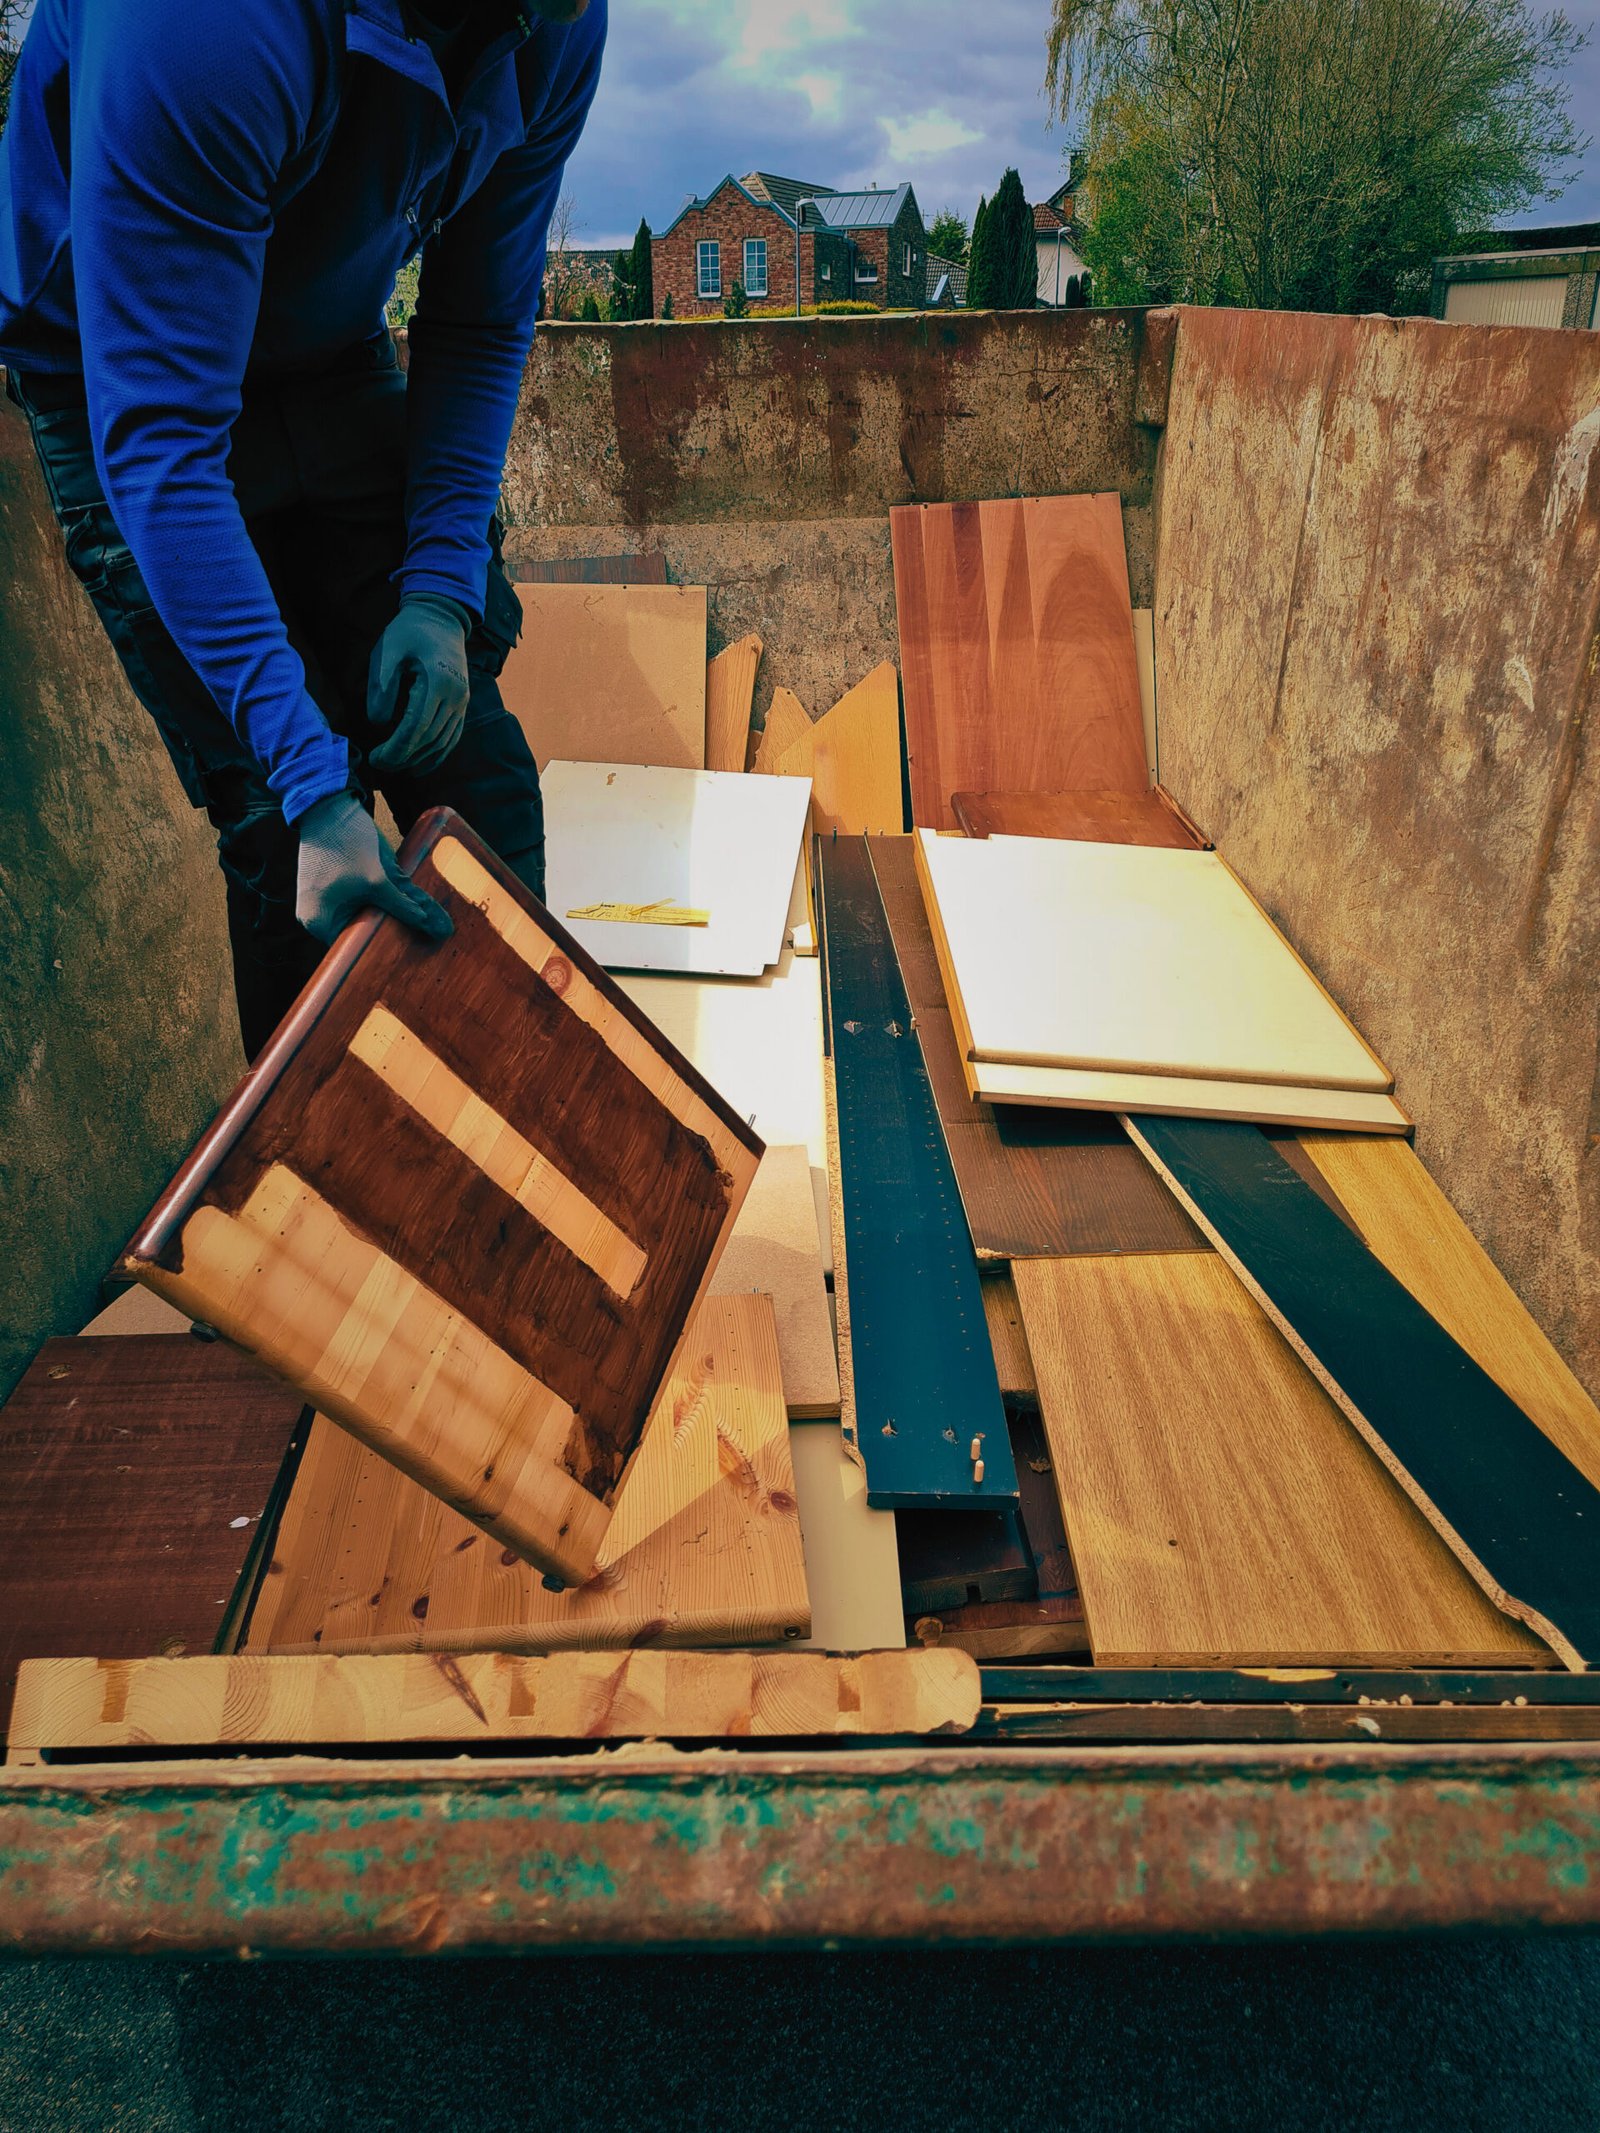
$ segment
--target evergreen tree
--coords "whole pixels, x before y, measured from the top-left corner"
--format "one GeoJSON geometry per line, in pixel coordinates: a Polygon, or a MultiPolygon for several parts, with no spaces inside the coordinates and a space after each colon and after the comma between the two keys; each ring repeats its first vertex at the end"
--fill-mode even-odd
{"type": "Polygon", "coordinates": [[[964,218],[955,209],[945,208],[939,211],[928,231],[928,244],[930,252],[959,264],[966,262],[969,242],[969,232],[964,218]]]}
{"type": "Polygon", "coordinates": [[[612,264],[610,307],[610,316],[613,321],[625,321],[634,317],[634,295],[630,275],[631,253],[624,251],[617,254],[612,264]]]}
{"type": "Polygon", "coordinates": [[[631,293],[630,317],[636,319],[653,318],[655,311],[653,288],[653,260],[651,234],[647,222],[642,218],[631,251],[628,274],[631,293]]]}
{"type": "Polygon", "coordinates": [[[601,323],[601,315],[596,294],[592,287],[584,295],[578,314],[580,321],[588,323],[601,323]]]}
{"type": "Polygon", "coordinates": [[[992,301],[990,293],[991,274],[988,235],[989,207],[986,197],[980,196],[973,224],[969,248],[967,303],[969,308],[989,308],[992,301]]]}
{"type": "Polygon", "coordinates": [[[1011,309],[1033,308],[1037,300],[1037,254],[1032,211],[1026,200],[1018,172],[1013,168],[1006,170],[986,218],[989,292],[984,300],[988,308],[1011,309]]]}
{"type": "Polygon", "coordinates": [[[664,297],[660,313],[660,318],[665,321],[673,320],[674,315],[672,295],[669,288],[664,297]]]}

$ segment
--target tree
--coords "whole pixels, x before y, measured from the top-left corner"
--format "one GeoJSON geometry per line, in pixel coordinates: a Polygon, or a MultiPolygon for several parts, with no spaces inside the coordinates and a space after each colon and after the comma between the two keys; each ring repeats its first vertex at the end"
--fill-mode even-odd
{"type": "Polygon", "coordinates": [[[650,230],[647,222],[642,218],[632,247],[628,277],[632,293],[632,306],[628,315],[635,319],[646,319],[654,316],[653,271],[653,250],[650,230]]]}
{"type": "Polygon", "coordinates": [[[1032,212],[1026,200],[1017,170],[1008,168],[992,202],[981,203],[973,239],[969,266],[968,303],[973,308],[1013,309],[1034,307],[1037,295],[1037,258],[1032,212]]]}
{"type": "Polygon", "coordinates": [[[972,227],[968,258],[967,302],[969,307],[977,309],[982,301],[977,293],[980,285],[986,285],[989,278],[989,262],[990,252],[988,235],[989,205],[986,196],[980,196],[972,227]]]}
{"type": "Polygon", "coordinates": [[[561,195],[552,213],[549,226],[541,313],[545,319],[560,319],[573,317],[580,299],[584,277],[582,264],[576,256],[572,241],[577,226],[576,203],[572,195],[561,195]]]}
{"type": "Polygon", "coordinates": [[[1565,71],[1586,40],[1563,13],[1541,14],[1526,0],[1055,0],[1045,86],[1057,115],[1087,109],[1089,158],[1083,197],[1084,248],[1099,301],[1197,301],[1340,310],[1425,308],[1433,258],[1470,232],[1553,193],[1580,146],[1569,116],[1565,71]]]}
{"type": "Polygon", "coordinates": [[[585,293],[579,306],[578,317],[581,322],[590,323],[601,323],[601,312],[596,292],[591,286],[585,293]]]}
{"type": "Polygon", "coordinates": [[[20,53],[22,39],[32,7],[32,0],[0,0],[0,129],[4,126],[8,114],[11,89],[20,53]]]}
{"type": "Polygon", "coordinates": [[[928,232],[928,247],[933,254],[958,264],[965,264],[968,258],[969,234],[966,221],[956,210],[946,207],[937,213],[928,232]]]}
{"type": "Polygon", "coordinates": [[[674,315],[672,295],[670,289],[664,295],[660,312],[660,318],[664,321],[669,321],[673,319],[674,315]]]}
{"type": "Polygon", "coordinates": [[[736,279],[724,297],[723,304],[724,316],[730,319],[742,319],[748,317],[750,307],[746,289],[742,280],[736,279]]]}

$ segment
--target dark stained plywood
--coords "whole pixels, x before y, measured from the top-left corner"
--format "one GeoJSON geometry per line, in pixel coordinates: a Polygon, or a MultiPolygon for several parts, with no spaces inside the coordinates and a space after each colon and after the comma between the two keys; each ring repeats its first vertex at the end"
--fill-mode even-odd
{"type": "Polygon", "coordinates": [[[761,1143],[457,816],[440,809],[417,825],[401,858],[450,913],[456,931],[441,945],[372,913],[352,925],[129,1251],[127,1270],[258,1354],[317,1406],[539,1568],[577,1583],[592,1570],[612,1498],[756,1169],[761,1143]]]}
{"type": "Polygon", "coordinates": [[[0,1413],[0,1719],[9,1708],[16,1667],[22,1658],[94,1653],[111,1658],[210,1652],[234,1616],[234,1592],[252,1568],[270,1501],[305,1417],[302,1401],[234,1349],[183,1333],[49,1340],[0,1413]]]}
{"type": "Polygon", "coordinates": [[[1120,499],[1105,494],[900,507],[890,512],[914,824],[947,830],[956,826],[950,799],[956,791],[1056,791],[1097,788],[1144,794],[1149,786],[1120,499]]]}
{"type": "Polygon", "coordinates": [[[951,799],[956,823],[967,836],[977,838],[1002,835],[1194,849],[1203,847],[1204,839],[1182,813],[1159,789],[1151,792],[1123,792],[1092,789],[1056,792],[957,792],[951,799]]]}
{"type": "Polygon", "coordinates": [[[872,841],[873,865],[973,1241],[980,1258],[995,1260],[1080,1254],[1208,1249],[1205,1240],[1109,1114],[986,1104],[969,1097],[917,874],[911,838],[879,838],[872,841]]]}
{"type": "Polygon", "coordinates": [[[1574,1669],[1600,1656],[1600,1493],[1253,1127],[1236,1123],[1140,1117],[1128,1121],[1132,1134],[1302,1360],[1495,1605],[1542,1637],[1574,1669]]]}
{"type": "Polygon", "coordinates": [[[665,553],[658,550],[633,554],[547,559],[520,559],[511,566],[511,575],[516,582],[538,584],[574,583],[583,584],[666,584],[668,580],[665,553]]]}

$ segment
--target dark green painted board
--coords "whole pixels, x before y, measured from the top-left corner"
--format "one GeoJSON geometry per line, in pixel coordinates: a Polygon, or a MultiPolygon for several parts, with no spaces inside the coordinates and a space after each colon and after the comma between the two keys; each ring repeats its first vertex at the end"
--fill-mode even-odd
{"type": "Polygon", "coordinates": [[[1271,1704],[1445,1703],[1477,1706],[1525,1703],[1532,1705],[1600,1705],[1600,1674],[1506,1670],[1306,1670],[1297,1676],[1288,1670],[1173,1669],[1099,1668],[1066,1662],[1057,1664],[995,1665],[981,1668],[982,1694],[988,1702],[1271,1704]]]}
{"type": "Polygon", "coordinates": [[[992,1507],[1017,1500],[1018,1486],[971,1242],[865,838],[818,839],[830,1048],[835,1072],[857,1435],[873,1507],[901,1510],[992,1507]],[[975,1483],[971,1446],[980,1439],[985,1478],[975,1483]]]}
{"type": "Polygon", "coordinates": [[[1497,1604],[1545,1638],[1571,1667],[1600,1659],[1600,1494],[1313,1190],[1257,1127],[1243,1123],[1140,1117],[1127,1120],[1130,1133],[1275,1322],[1497,1604]]]}

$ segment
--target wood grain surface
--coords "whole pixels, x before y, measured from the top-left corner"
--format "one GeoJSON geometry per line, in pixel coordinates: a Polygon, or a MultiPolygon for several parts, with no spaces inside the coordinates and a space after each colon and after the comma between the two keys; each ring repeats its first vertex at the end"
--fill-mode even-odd
{"type": "Polygon", "coordinates": [[[997,835],[1191,849],[1202,848],[1203,840],[1178,809],[1157,791],[1146,793],[1084,790],[1065,792],[957,792],[951,799],[956,823],[968,837],[981,838],[997,835]]]}
{"type": "Polygon", "coordinates": [[[263,1519],[304,1417],[303,1401],[227,1345],[177,1332],[48,1341],[0,1411],[0,1726],[9,1707],[17,1665],[25,1657],[69,1654],[90,1645],[119,1658],[211,1650],[233,1619],[235,1593],[261,1541],[263,1519]]]}
{"type": "Polygon", "coordinates": [[[704,587],[626,584],[523,584],[518,588],[523,612],[523,630],[499,677],[504,704],[522,727],[541,771],[553,761],[621,762],[702,769],[706,758],[706,595],[704,587]]]}
{"type": "Polygon", "coordinates": [[[948,830],[956,825],[949,800],[955,791],[1051,791],[1093,787],[1143,793],[1149,781],[1120,505],[1115,494],[899,507],[890,513],[914,823],[948,830]]]}
{"type": "Polygon", "coordinates": [[[447,906],[456,931],[435,947],[395,921],[358,922],[130,1248],[126,1270],[255,1353],[313,1402],[538,1567],[577,1581],[592,1571],[611,1498],[755,1172],[761,1143],[463,825],[442,810],[420,823],[405,851],[416,878],[447,906]],[[429,1055],[417,1105],[359,1052],[377,1008],[429,1055]],[[583,1230],[626,1296],[523,1203],[530,1197],[550,1213],[552,1197],[566,1197],[568,1237],[583,1230]],[[644,1260],[617,1259],[619,1234],[644,1260]]]}
{"type": "Polygon", "coordinates": [[[762,638],[752,632],[726,648],[708,662],[706,680],[706,769],[741,772],[745,769],[755,679],[763,648],[762,638]]]}
{"type": "Polygon", "coordinates": [[[28,1660],[19,1677],[13,1748],[94,1749],[488,1740],[925,1735],[966,1732],[978,1716],[980,1679],[972,1658],[957,1652],[878,1653],[849,1658],[816,1653],[759,1654],[629,1651],[530,1658],[511,1654],[334,1655],[130,1660],[77,1658],[28,1660]]]}
{"type": "Polygon", "coordinates": [[[779,758],[805,735],[811,724],[810,716],[792,691],[780,684],[775,689],[762,727],[751,735],[747,768],[763,774],[772,773],[779,758]]]}
{"type": "Polygon", "coordinates": [[[900,833],[904,827],[903,816],[898,675],[892,663],[885,660],[772,760],[769,767],[775,775],[812,778],[810,828],[813,834],[900,833]]]}
{"type": "Polygon", "coordinates": [[[520,584],[668,584],[666,557],[660,549],[636,553],[587,557],[519,558],[509,567],[512,578],[520,584]]]}
{"type": "Polygon", "coordinates": [[[1553,1659],[1541,1642],[1494,1607],[1353,1430],[1218,1253],[1019,1261],[1013,1270],[1096,1663],[1107,1665],[1546,1665],[1553,1659]]]}
{"type": "Polygon", "coordinates": [[[712,1281],[712,1295],[757,1291],[769,1298],[775,1315],[783,1399],[790,1417],[798,1419],[838,1418],[840,1390],[808,1152],[801,1146],[768,1146],[712,1281]]]}
{"type": "Polygon", "coordinates": [[[251,1651],[549,1650],[601,1645],[774,1642],[804,1633],[808,1618],[807,1589],[771,1302],[761,1295],[709,1297],[703,1304],[622,1486],[594,1573],[583,1584],[552,1592],[531,1568],[343,1431],[319,1417],[286,1508],[243,1647],[251,1651]]]}

